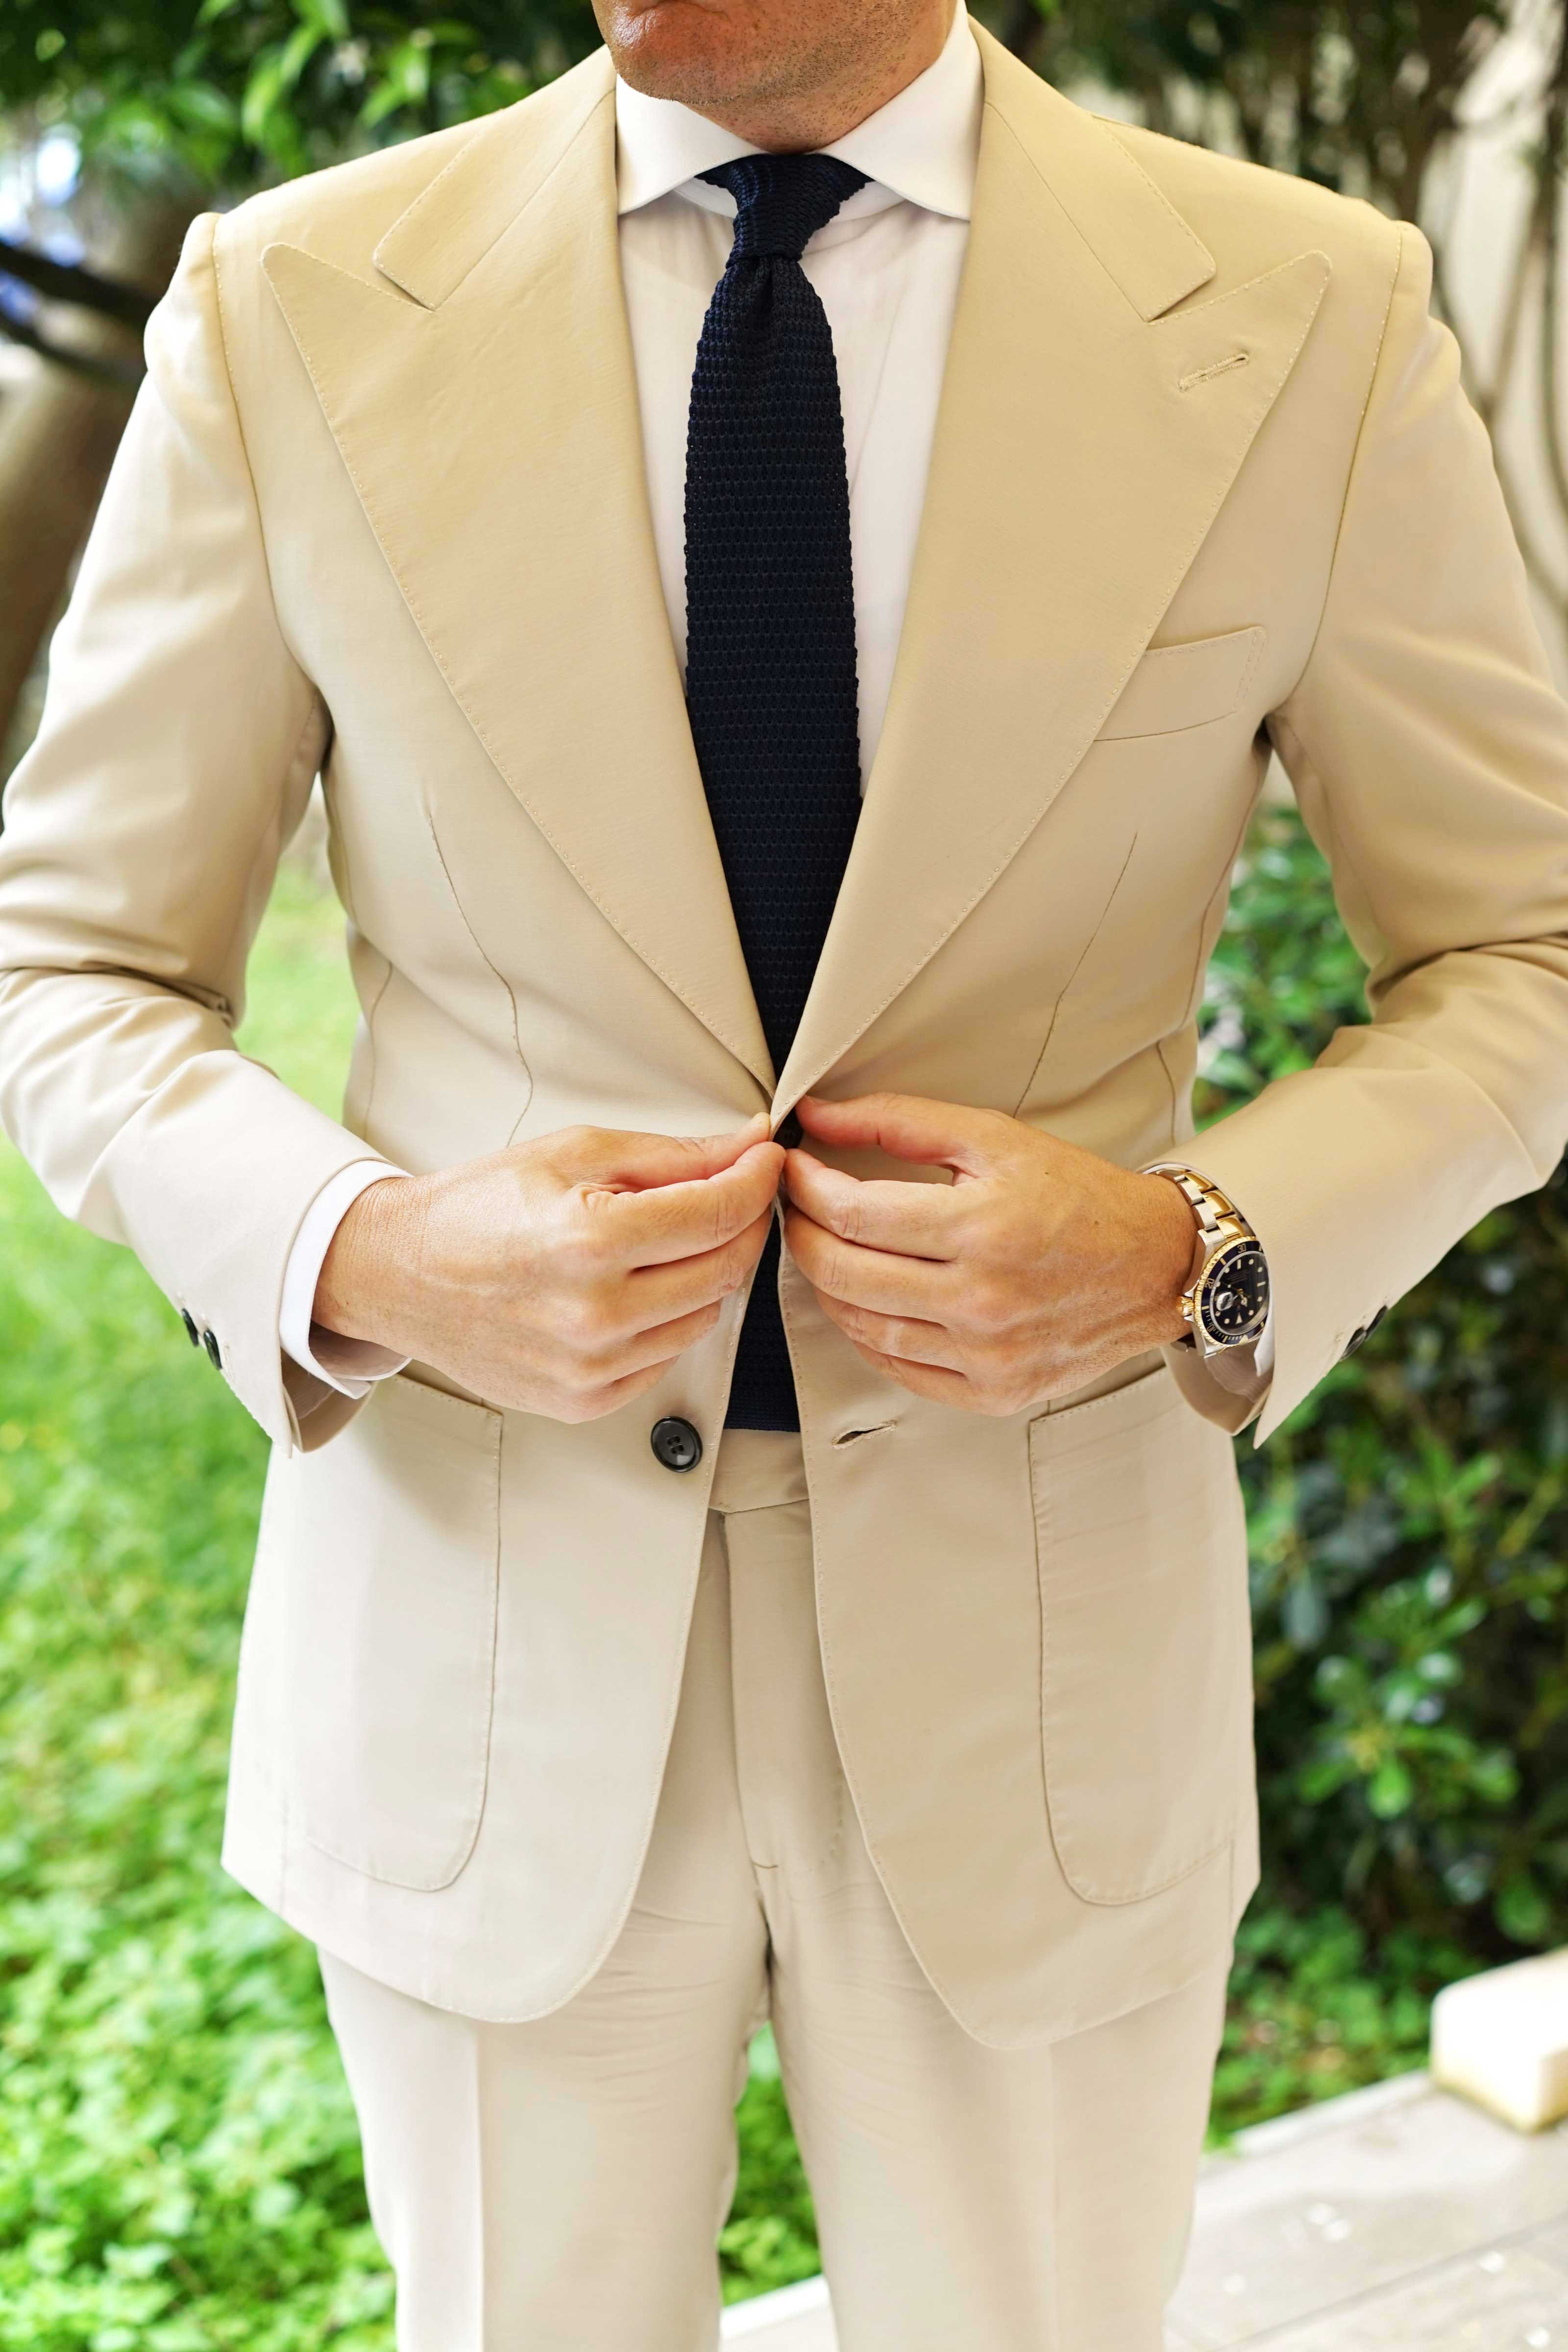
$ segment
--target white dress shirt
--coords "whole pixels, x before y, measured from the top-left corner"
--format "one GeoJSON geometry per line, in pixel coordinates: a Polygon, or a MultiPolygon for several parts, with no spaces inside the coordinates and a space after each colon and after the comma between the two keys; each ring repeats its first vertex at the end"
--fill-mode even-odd
{"type": "MultiPolygon", "coordinates": [[[[868,773],[880,732],[904,612],[971,211],[983,100],[980,56],[961,5],[943,51],[931,67],[827,152],[865,172],[868,181],[807,244],[802,264],[828,316],[839,381],[849,494],[862,781],[868,773]]],[[[701,325],[732,244],[733,198],[695,175],[750,151],[747,143],[685,108],[616,85],[619,251],[637,383],[645,462],[659,569],[675,647],[684,674],[686,638],[684,491],[689,387],[701,325]]]]}
{"type": "MultiPolygon", "coordinates": [[[[840,385],[850,510],[862,786],[871,765],[886,709],[905,607],[972,206],[983,104],[983,66],[961,0],[947,41],[932,66],[826,152],[858,167],[868,180],[808,242],[802,265],[829,319],[840,385]]],[[[686,642],[684,491],[689,396],[701,325],[731,247],[734,199],[696,175],[750,151],[750,144],[679,103],[646,97],[618,79],[616,88],[618,235],[657,554],[672,637],[684,677],[686,642]]],[[[301,1368],[353,1397],[406,1360],[311,1325],[311,1306],[325,1251],[348,1205],[369,1184],[402,1171],[374,1159],[355,1164],[326,1186],[304,1218],[287,1266],[281,1313],[281,1344],[301,1368]]]]}

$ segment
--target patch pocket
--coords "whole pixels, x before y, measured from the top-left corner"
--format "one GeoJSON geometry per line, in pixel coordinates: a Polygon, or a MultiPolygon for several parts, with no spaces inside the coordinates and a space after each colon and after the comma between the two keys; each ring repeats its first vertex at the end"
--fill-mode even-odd
{"type": "Polygon", "coordinates": [[[1242,703],[1268,635],[1259,625],[1210,637],[1149,648],[1139,660],[1096,740],[1110,740],[1184,731],[1231,715],[1242,703]]]}
{"type": "Polygon", "coordinates": [[[499,1580],[500,1413],[400,1375],[380,1382],[348,1427],[327,1446],[291,1458],[291,1524],[287,1562],[291,1804],[309,1843],[377,1881],[427,1892],[452,1883],[471,1853],[483,1808],[489,1755],[499,1580]]]}
{"type": "Polygon", "coordinates": [[[1232,1840],[1251,1766],[1251,1654],[1245,1527],[1230,1437],[1188,1408],[1164,1364],[1116,1391],[1035,1419],[1027,1431],[1042,1623],[1041,1738],[1052,1841],[1068,1882],[1082,1899],[1106,1906],[1136,1902],[1178,1882],[1232,1840]]]}

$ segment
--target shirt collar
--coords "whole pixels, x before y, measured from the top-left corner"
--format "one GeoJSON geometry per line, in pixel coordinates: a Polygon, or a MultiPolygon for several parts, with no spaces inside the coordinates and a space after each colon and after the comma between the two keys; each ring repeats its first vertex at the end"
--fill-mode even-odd
{"type": "MultiPolygon", "coordinates": [[[[860,169],[874,185],[861,191],[842,210],[875,210],[900,198],[961,221],[970,218],[983,102],[983,67],[963,0],[958,1],[949,37],[937,60],[887,103],[825,151],[860,169]]],[[[752,145],[677,101],[649,98],[617,78],[616,82],[617,209],[623,215],[678,189],[713,209],[733,210],[727,192],[692,182],[705,170],[752,151],[752,145]]]]}

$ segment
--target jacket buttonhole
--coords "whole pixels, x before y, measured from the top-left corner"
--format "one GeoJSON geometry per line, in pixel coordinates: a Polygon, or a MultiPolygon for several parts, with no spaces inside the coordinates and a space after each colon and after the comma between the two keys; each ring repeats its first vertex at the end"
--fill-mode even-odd
{"type": "Polygon", "coordinates": [[[1185,392],[1222,373],[1248,363],[1250,354],[1243,350],[1191,373],[1178,380],[1178,390],[1185,392]]]}

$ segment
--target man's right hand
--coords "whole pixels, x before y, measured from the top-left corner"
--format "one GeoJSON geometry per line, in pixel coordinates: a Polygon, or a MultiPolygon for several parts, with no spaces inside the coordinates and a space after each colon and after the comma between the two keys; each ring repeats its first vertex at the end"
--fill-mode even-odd
{"type": "Polygon", "coordinates": [[[489,1403],[574,1423],[603,1416],[652,1387],[672,1360],[716,1325],[722,1299],[747,1281],[766,1240],[784,1156],[763,1113],[731,1135],[688,1139],[584,1127],[564,1129],[429,1176],[383,1179],[366,1189],[345,1214],[326,1254],[314,1298],[313,1318],[331,1331],[423,1360],[489,1403]]]}

